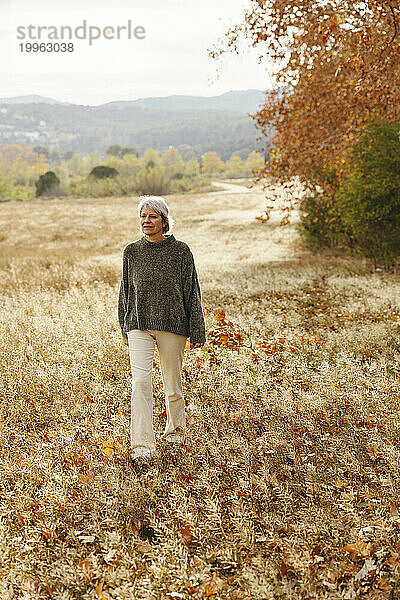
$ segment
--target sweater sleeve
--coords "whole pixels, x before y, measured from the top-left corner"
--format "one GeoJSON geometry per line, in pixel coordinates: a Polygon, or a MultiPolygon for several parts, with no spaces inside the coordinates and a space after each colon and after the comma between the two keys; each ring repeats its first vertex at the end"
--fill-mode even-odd
{"type": "Polygon", "coordinates": [[[182,266],[183,288],[185,311],[189,323],[190,341],[193,343],[203,343],[206,341],[205,326],[205,322],[201,302],[201,292],[197,272],[193,255],[189,247],[183,257],[182,266]]]}
{"type": "Polygon", "coordinates": [[[127,258],[124,250],[123,257],[122,274],[122,278],[120,283],[118,301],[118,317],[122,335],[123,337],[127,337],[127,333],[124,326],[124,322],[126,310],[127,303],[128,289],[128,267],[127,258]]]}

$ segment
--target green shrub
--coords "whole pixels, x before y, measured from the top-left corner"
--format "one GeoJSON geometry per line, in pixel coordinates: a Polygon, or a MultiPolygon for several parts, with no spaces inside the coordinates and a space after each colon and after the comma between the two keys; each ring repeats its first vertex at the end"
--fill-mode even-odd
{"type": "Polygon", "coordinates": [[[338,246],[340,247],[352,246],[352,240],[346,229],[343,225],[336,201],[335,194],[338,188],[338,180],[335,168],[318,165],[314,165],[309,175],[309,180],[310,186],[314,191],[302,198],[300,209],[300,222],[299,229],[302,236],[314,250],[321,246],[330,247],[338,246]]]}
{"type": "Polygon", "coordinates": [[[376,267],[377,260],[383,260],[386,267],[391,267],[400,253],[400,142],[399,137],[400,123],[392,124],[382,122],[370,122],[366,130],[353,150],[351,157],[352,174],[341,185],[336,195],[337,203],[343,225],[348,228],[354,239],[354,248],[356,252],[373,259],[376,267]]]}
{"type": "Polygon", "coordinates": [[[98,179],[114,178],[118,175],[118,171],[115,168],[104,165],[100,165],[95,167],[90,171],[89,176],[98,179]]]}
{"type": "Polygon", "coordinates": [[[44,195],[49,195],[58,194],[60,191],[60,180],[56,174],[52,171],[47,171],[46,173],[42,174],[39,178],[35,183],[36,191],[36,198],[44,195]]]}
{"type": "Polygon", "coordinates": [[[300,220],[299,229],[301,234],[308,244],[315,250],[320,247],[341,247],[352,246],[352,241],[351,237],[343,227],[340,216],[334,196],[322,193],[316,193],[313,195],[308,195],[302,199],[302,210],[300,214],[300,220]]]}

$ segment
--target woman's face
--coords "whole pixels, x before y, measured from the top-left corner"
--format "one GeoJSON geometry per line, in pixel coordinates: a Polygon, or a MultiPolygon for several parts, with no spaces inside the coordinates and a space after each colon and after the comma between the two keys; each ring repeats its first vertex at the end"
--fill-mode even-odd
{"type": "Polygon", "coordinates": [[[162,220],[162,216],[153,209],[146,205],[142,207],[141,214],[141,229],[144,234],[153,236],[162,235],[162,228],[163,224],[162,220]]]}

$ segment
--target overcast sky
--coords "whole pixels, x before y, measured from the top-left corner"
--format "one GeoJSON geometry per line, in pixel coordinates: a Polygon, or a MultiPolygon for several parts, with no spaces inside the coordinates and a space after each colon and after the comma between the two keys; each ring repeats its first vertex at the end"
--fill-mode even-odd
{"type": "MultiPolygon", "coordinates": [[[[143,97],[178,94],[212,96],[231,90],[257,89],[264,90],[273,86],[266,64],[258,64],[256,52],[245,47],[244,55],[227,54],[219,61],[208,57],[207,51],[228,28],[238,22],[249,1],[242,0],[94,0],[0,0],[0,50],[2,58],[0,97],[36,94],[74,103],[95,105],[116,100],[132,100],[143,97]],[[73,29],[83,25],[85,19],[87,31],[90,26],[114,28],[114,37],[118,26],[127,26],[129,19],[133,28],[141,26],[145,29],[144,39],[127,39],[126,30],[121,29],[121,39],[101,39],[93,41],[91,47],[86,40],[73,40],[75,49],[72,53],[35,53],[21,52],[19,43],[36,41],[17,38],[17,27],[23,27],[27,36],[27,25],[34,25],[36,36],[38,26],[68,26],[73,29]]],[[[42,30],[45,36],[51,30],[42,30]]]]}

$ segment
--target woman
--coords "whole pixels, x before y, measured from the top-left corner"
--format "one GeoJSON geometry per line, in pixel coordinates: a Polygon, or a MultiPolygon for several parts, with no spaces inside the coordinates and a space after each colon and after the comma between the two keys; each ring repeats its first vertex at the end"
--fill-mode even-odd
{"type": "Polygon", "coordinates": [[[144,196],[138,206],[142,237],[126,245],[123,250],[122,278],[119,291],[118,306],[118,316],[124,343],[128,345],[133,382],[131,401],[131,444],[134,462],[139,462],[144,458],[151,458],[155,450],[155,440],[153,424],[152,371],[155,343],[158,348],[165,394],[167,419],[164,433],[161,437],[170,442],[184,442],[186,429],[185,424],[184,398],[182,390],[181,372],[186,341],[190,337],[190,349],[203,346],[206,340],[204,318],[201,303],[201,293],[194,258],[190,247],[183,241],[176,239],[172,233],[166,235],[174,223],[164,198],[157,196],[144,196]]]}

